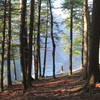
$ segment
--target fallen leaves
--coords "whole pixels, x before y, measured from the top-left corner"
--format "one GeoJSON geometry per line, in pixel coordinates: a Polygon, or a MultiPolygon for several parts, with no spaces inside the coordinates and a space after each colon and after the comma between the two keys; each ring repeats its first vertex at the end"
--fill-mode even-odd
{"type": "MultiPolygon", "coordinates": [[[[33,82],[33,87],[29,89],[24,93],[23,92],[23,88],[22,84],[18,84],[14,85],[8,89],[1,93],[0,94],[0,100],[81,100],[82,98],[81,99],[82,91],[83,86],[84,88],[85,81],[82,80],[81,77],[80,73],[77,73],[71,76],[62,76],[55,78],[57,79],[50,78],[46,79],[42,79],[38,81],[33,82]]],[[[100,88],[100,83],[98,83],[97,82],[96,87],[100,88]]],[[[83,96],[85,99],[82,100],[90,100],[86,98],[88,97],[87,96],[83,96]]],[[[97,98],[97,97],[95,94],[94,98],[96,97],[97,98]]],[[[94,99],[95,100],[96,100],[98,99],[94,99]]]]}

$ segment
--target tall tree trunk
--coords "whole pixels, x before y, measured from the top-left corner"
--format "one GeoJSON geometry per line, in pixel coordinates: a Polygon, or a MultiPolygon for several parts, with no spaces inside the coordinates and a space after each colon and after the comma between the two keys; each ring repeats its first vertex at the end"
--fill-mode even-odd
{"type": "Polygon", "coordinates": [[[82,68],[84,68],[83,65],[83,57],[84,45],[84,34],[82,34],[82,45],[81,54],[81,58],[82,66],[81,64],[82,68]]]}
{"type": "Polygon", "coordinates": [[[92,31],[89,35],[89,80],[88,78],[89,82],[89,85],[95,85],[95,83],[99,80],[100,82],[100,78],[99,65],[99,47],[100,33],[100,10],[99,12],[100,8],[100,4],[99,6],[100,2],[100,0],[94,0],[93,5],[93,10],[92,25],[92,29],[91,27],[92,31]]]}
{"type": "Polygon", "coordinates": [[[34,23],[33,25],[34,21],[34,10],[35,0],[31,0],[30,5],[31,3],[31,7],[30,11],[31,9],[30,18],[30,26],[29,39],[29,60],[28,64],[29,62],[28,71],[28,83],[30,87],[31,85],[31,80],[32,76],[31,78],[32,65],[32,49],[33,39],[33,35],[34,23]]]}
{"type": "Polygon", "coordinates": [[[34,69],[35,75],[35,79],[38,79],[38,64],[37,53],[37,49],[36,44],[37,40],[36,42],[37,35],[34,34],[34,69]]]}
{"type": "Polygon", "coordinates": [[[11,0],[9,0],[8,3],[9,7],[8,14],[8,47],[7,60],[7,69],[8,73],[7,71],[8,77],[8,86],[12,85],[11,78],[11,67],[10,69],[11,65],[10,61],[11,57],[11,52],[10,54],[11,48],[11,0]]]}
{"type": "Polygon", "coordinates": [[[90,26],[89,21],[89,17],[88,4],[88,0],[84,0],[84,9],[83,7],[84,11],[84,29],[83,38],[84,36],[83,43],[84,41],[83,48],[84,48],[83,51],[83,78],[86,79],[87,77],[87,72],[88,68],[87,70],[88,66],[88,39],[89,29],[90,31],[89,26],[90,26]]]}
{"type": "Polygon", "coordinates": [[[4,3],[4,12],[3,25],[3,34],[2,47],[2,55],[1,68],[1,89],[3,92],[3,79],[4,65],[4,61],[5,47],[5,36],[6,22],[6,16],[7,4],[7,0],[5,0],[4,3]]]}
{"type": "Polygon", "coordinates": [[[27,47],[28,49],[27,42],[27,30],[26,17],[26,6],[27,0],[22,0],[21,3],[21,23],[20,36],[20,56],[22,70],[23,78],[24,91],[25,90],[27,89],[27,64],[28,52],[27,47]]]}
{"type": "Polygon", "coordinates": [[[39,70],[39,76],[41,76],[41,60],[40,47],[40,25],[41,19],[40,21],[41,13],[41,0],[39,0],[38,7],[39,12],[38,13],[38,27],[37,40],[37,56],[38,62],[37,60],[38,65],[37,63],[39,70]]]}
{"type": "Polygon", "coordinates": [[[73,6],[72,4],[70,11],[71,15],[70,13],[70,48],[69,61],[69,72],[71,76],[72,74],[72,62],[73,50],[72,51],[73,45],[73,6]]]}
{"type": "MultiPolygon", "coordinates": [[[[82,30],[82,42],[81,55],[81,64],[82,62],[81,66],[83,69],[83,57],[84,45],[84,28],[82,30]]],[[[83,14],[85,13],[82,13],[82,27],[84,27],[84,16],[83,14]]]]}
{"type": "Polygon", "coordinates": [[[52,11],[51,0],[49,0],[50,9],[51,21],[51,36],[53,48],[52,54],[53,60],[53,76],[55,79],[55,51],[56,47],[54,39],[53,30],[53,15],[52,11]]]}
{"type": "Polygon", "coordinates": [[[45,39],[45,46],[44,55],[44,59],[43,72],[43,78],[45,75],[46,62],[47,50],[47,45],[48,33],[48,0],[47,2],[47,13],[46,26],[45,39]]]}

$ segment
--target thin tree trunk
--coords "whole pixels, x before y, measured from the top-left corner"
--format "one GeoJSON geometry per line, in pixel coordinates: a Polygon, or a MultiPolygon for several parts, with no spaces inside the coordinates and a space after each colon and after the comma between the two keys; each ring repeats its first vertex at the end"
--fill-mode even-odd
{"type": "Polygon", "coordinates": [[[40,21],[41,13],[41,0],[39,0],[38,9],[39,10],[38,15],[39,13],[38,18],[38,28],[37,41],[37,56],[38,62],[37,60],[38,65],[37,63],[39,70],[39,76],[41,76],[41,59],[40,46],[40,23],[41,19],[40,21]]]}
{"type": "Polygon", "coordinates": [[[38,79],[38,66],[37,53],[36,41],[36,37],[37,37],[34,33],[34,69],[35,75],[35,79],[38,79]]]}
{"type": "Polygon", "coordinates": [[[45,39],[45,48],[44,55],[44,59],[43,72],[43,78],[45,75],[46,62],[47,50],[47,45],[48,33],[48,0],[47,2],[47,13],[46,26],[45,39]]]}
{"type": "Polygon", "coordinates": [[[51,0],[49,0],[50,9],[51,21],[51,36],[53,48],[52,54],[53,60],[53,76],[55,79],[55,51],[56,47],[54,39],[53,30],[53,15],[52,11],[51,0]]]}
{"type": "MultiPolygon", "coordinates": [[[[83,69],[83,57],[84,45],[84,28],[82,30],[82,42],[81,55],[81,59],[82,65],[81,66],[83,69]]],[[[82,27],[84,27],[84,16],[83,15],[85,13],[82,13],[82,23],[82,27]]]]}
{"type": "Polygon", "coordinates": [[[30,87],[31,85],[31,80],[32,76],[31,78],[32,65],[32,49],[33,39],[33,35],[34,23],[33,25],[34,21],[34,8],[35,0],[31,0],[31,4],[30,2],[31,6],[31,7],[30,11],[31,9],[30,17],[30,27],[29,40],[29,60],[28,64],[29,62],[28,71],[28,83],[30,87]]]}
{"type": "Polygon", "coordinates": [[[73,6],[72,4],[70,11],[71,9],[70,14],[71,12],[70,17],[70,48],[69,61],[69,70],[71,76],[72,74],[72,61],[73,51],[72,47],[73,49],[73,6]]]}
{"type": "Polygon", "coordinates": [[[3,25],[3,34],[2,47],[2,55],[1,68],[1,89],[3,92],[3,80],[5,79],[3,79],[4,65],[4,61],[5,47],[5,36],[6,22],[6,14],[7,4],[7,0],[5,0],[4,3],[4,12],[3,25]]]}
{"type": "Polygon", "coordinates": [[[82,33],[82,46],[81,55],[82,67],[83,68],[84,68],[83,65],[83,57],[84,45],[84,37],[82,33]]]}
{"type": "Polygon", "coordinates": [[[11,65],[10,61],[11,59],[11,53],[10,55],[11,47],[11,0],[9,0],[8,3],[9,7],[8,14],[8,48],[7,61],[7,69],[8,73],[7,71],[8,77],[8,86],[12,85],[11,78],[11,67],[10,69],[11,65]]]}

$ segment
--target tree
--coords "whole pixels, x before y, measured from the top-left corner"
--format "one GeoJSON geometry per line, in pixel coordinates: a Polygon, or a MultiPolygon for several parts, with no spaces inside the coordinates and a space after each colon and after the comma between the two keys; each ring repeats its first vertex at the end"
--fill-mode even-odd
{"type": "Polygon", "coordinates": [[[7,60],[7,64],[8,68],[7,66],[8,70],[7,68],[8,74],[8,86],[12,85],[11,78],[11,70],[10,72],[11,68],[10,69],[11,65],[11,62],[10,64],[11,56],[11,52],[10,54],[11,48],[11,0],[9,0],[8,3],[9,7],[8,5],[9,9],[8,7],[9,11],[8,9],[8,47],[7,60]]]}
{"type": "Polygon", "coordinates": [[[83,16],[84,21],[84,27],[83,40],[83,78],[86,79],[87,78],[87,74],[88,62],[88,36],[90,28],[90,22],[89,15],[88,4],[88,0],[84,0],[84,6],[83,4],[84,9],[83,7],[84,17],[83,16]]]}
{"type": "Polygon", "coordinates": [[[31,9],[30,18],[30,27],[29,40],[29,51],[28,49],[29,53],[29,61],[28,64],[29,62],[28,71],[28,83],[31,87],[31,78],[32,64],[32,52],[33,40],[33,36],[34,22],[34,8],[35,0],[31,0],[30,5],[31,3],[31,7],[30,11],[31,9]]]}
{"type": "Polygon", "coordinates": [[[26,91],[27,88],[27,84],[28,86],[27,81],[27,68],[28,64],[27,63],[28,59],[27,61],[28,55],[28,49],[27,36],[27,30],[26,17],[26,6],[27,0],[21,0],[21,24],[20,29],[21,27],[20,32],[20,57],[22,70],[23,78],[23,82],[24,88],[26,91]]]}
{"type": "Polygon", "coordinates": [[[46,27],[45,38],[45,46],[44,55],[44,59],[43,72],[43,78],[45,75],[46,64],[46,60],[47,56],[46,58],[47,54],[47,46],[48,34],[48,0],[47,3],[47,16],[46,21],[46,25],[45,29],[46,27]]]}
{"type": "Polygon", "coordinates": [[[39,0],[38,7],[38,24],[37,28],[38,26],[37,39],[37,58],[38,62],[37,60],[38,65],[37,63],[39,69],[39,73],[41,77],[41,61],[40,48],[40,30],[41,18],[40,20],[41,16],[41,0],[39,0]]]}
{"type": "Polygon", "coordinates": [[[5,37],[6,23],[6,19],[7,15],[6,17],[7,4],[7,0],[5,0],[4,3],[4,11],[3,24],[3,33],[2,31],[3,35],[2,46],[2,55],[1,68],[1,89],[3,92],[3,79],[4,65],[4,61],[5,47],[5,37]]]}
{"type": "MultiPolygon", "coordinates": [[[[41,18],[40,20],[41,16],[41,0],[39,0],[38,5],[38,17],[37,30],[37,39],[36,43],[38,43],[35,45],[38,45],[34,48],[35,52],[35,57],[34,55],[35,61],[35,79],[38,79],[38,71],[39,69],[39,74],[41,77],[41,61],[40,48],[40,30],[41,18]],[[35,49],[36,49],[36,50],[35,51],[35,49]]],[[[35,36],[34,35],[34,37],[35,37],[35,36]]]]}
{"type": "Polygon", "coordinates": [[[53,49],[52,53],[53,61],[53,76],[55,79],[55,51],[56,47],[54,39],[53,30],[53,16],[52,9],[51,0],[49,0],[50,11],[51,21],[51,36],[53,49]]]}
{"type": "Polygon", "coordinates": [[[73,21],[75,16],[74,15],[75,10],[74,12],[75,8],[77,11],[77,8],[80,8],[82,4],[83,3],[79,0],[65,0],[63,4],[63,8],[66,9],[70,10],[70,42],[69,55],[69,72],[71,76],[72,74],[72,61],[73,51],[72,53],[73,49],[73,25],[74,27],[73,21]]]}
{"type": "Polygon", "coordinates": [[[73,56],[72,52],[73,42],[73,3],[70,2],[71,6],[70,11],[70,53],[69,57],[70,61],[69,66],[70,71],[70,75],[72,75],[72,54],[73,56]]]}
{"type": "Polygon", "coordinates": [[[88,83],[90,86],[94,86],[97,81],[100,81],[100,78],[99,73],[100,75],[99,68],[99,48],[100,34],[100,30],[99,25],[100,27],[100,22],[99,17],[100,19],[100,13],[99,8],[100,10],[100,6],[99,3],[100,5],[100,0],[94,0],[93,3],[93,11],[92,20],[91,33],[89,33],[89,70],[88,83]]]}

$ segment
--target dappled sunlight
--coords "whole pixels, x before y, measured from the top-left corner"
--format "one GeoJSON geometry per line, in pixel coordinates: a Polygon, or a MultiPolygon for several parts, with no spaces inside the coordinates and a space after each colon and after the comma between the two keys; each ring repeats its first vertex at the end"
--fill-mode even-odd
{"type": "Polygon", "coordinates": [[[48,82],[43,82],[42,84],[42,82],[38,84],[34,84],[34,86],[52,86],[53,84],[53,86],[57,84],[65,83],[67,81],[65,80],[56,80],[58,81],[53,81],[46,83],[48,82]]]}
{"type": "Polygon", "coordinates": [[[48,79],[44,79],[43,81],[43,78],[40,82],[40,80],[32,83],[33,87],[27,90],[27,91],[24,95],[23,92],[23,88],[22,84],[17,85],[13,85],[13,86],[8,89],[10,90],[0,93],[0,97],[3,98],[5,96],[6,98],[10,97],[9,98],[8,100],[10,100],[10,98],[16,98],[16,96],[18,97],[22,96],[20,97],[25,98],[26,95],[26,97],[29,96],[30,98],[30,95],[35,96],[51,97],[49,98],[55,97],[59,98],[68,97],[71,95],[79,95],[80,92],[79,91],[83,86],[83,82],[82,84],[79,74],[78,76],[75,74],[71,76],[62,76],[55,79],[52,78],[48,79]]]}
{"type": "MultiPolygon", "coordinates": [[[[40,100],[41,97],[41,100],[67,100],[67,98],[70,98],[70,100],[81,100],[80,98],[86,98],[84,99],[83,100],[88,100],[86,99],[87,95],[85,97],[83,94],[84,91],[83,91],[85,83],[85,82],[81,77],[79,72],[78,74],[74,74],[71,76],[62,76],[55,79],[52,78],[48,79],[50,78],[39,80],[32,83],[33,87],[28,89],[24,94],[23,89],[23,88],[22,84],[20,84],[14,85],[7,90],[3,91],[5,92],[0,93],[0,100],[40,100]]],[[[97,92],[98,91],[100,91],[100,89],[95,89],[93,93],[95,93],[92,95],[98,95],[97,92]]],[[[100,88],[100,83],[97,83],[96,86],[98,88],[100,88]]]]}

